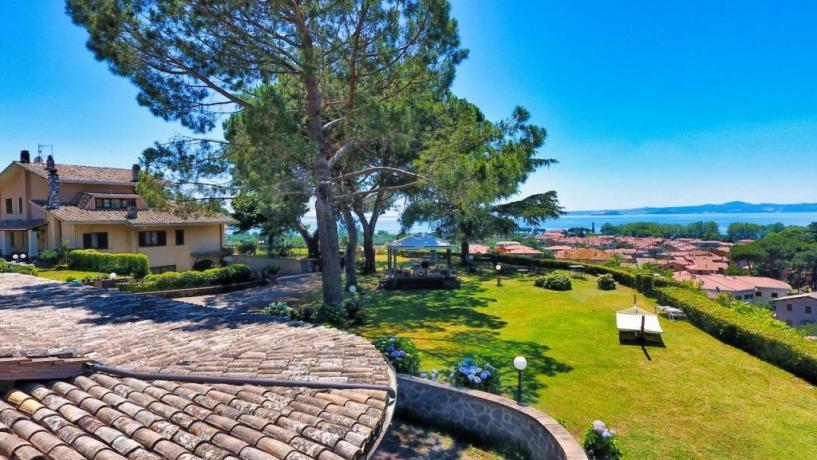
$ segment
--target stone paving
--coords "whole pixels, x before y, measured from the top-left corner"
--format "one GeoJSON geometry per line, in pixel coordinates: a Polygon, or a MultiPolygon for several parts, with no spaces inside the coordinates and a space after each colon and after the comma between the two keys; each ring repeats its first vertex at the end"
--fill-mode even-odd
{"type": "Polygon", "coordinates": [[[219,294],[179,298],[174,300],[214,308],[226,308],[244,311],[260,310],[274,301],[291,301],[302,296],[304,292],[315,291],[320,288],[321,279],[319,273],[290,276],[280,278],[276,284],[272,285],[219,294]]]}

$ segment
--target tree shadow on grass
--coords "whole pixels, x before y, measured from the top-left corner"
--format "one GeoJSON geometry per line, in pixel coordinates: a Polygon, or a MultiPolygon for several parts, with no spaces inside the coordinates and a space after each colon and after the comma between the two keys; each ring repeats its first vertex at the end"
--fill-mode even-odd
{"type": "Polygon", "coordinates": [[[451,290],[380,290],[370,296],[366,302],[366,308],[369,315],[369,327],[376,329],[387,327],[396,334],[421,330],[429,332],[441,332],[452,326],[467,326],[477,328],[499,329],[508,324],[499,317],[477,310],[481,307],[487,307],[497,300],[476,295],[486,290],[477,283],[467,282],[457,289],[451,290]]]}
{"type": "Polygon", "coordinates": [[[499,332],[488,330],[474,330],[454,333],[444,339],[422,339],[417,342],[432,341],[450,342],[454,347],[444,347],[424,352],[444,361],[451,370],[466,356],[481,356],[500,370],[503,377],[503,394],[515,397],[517,390],[517,372],[512,365],[515,356],[524,356],[529,364],[523,373],[523,402],[534,403],[538,401],[540,391],[547,386],[536,378],[544,375],[551,377],[574,370],[571,366],[546,355],[550,348],[546,345],[528,341],[514,341],[501,338],[499,332]]]}

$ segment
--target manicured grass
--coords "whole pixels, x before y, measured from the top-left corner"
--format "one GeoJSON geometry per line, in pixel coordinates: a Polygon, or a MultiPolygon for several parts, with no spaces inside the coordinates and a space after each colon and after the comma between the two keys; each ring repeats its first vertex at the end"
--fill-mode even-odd
{"type": "MultiPolygon", "coordinates": [[[[390,334],[412,337],[421,353],[423,370],[450,368],[465,355],[480,354],[502,368],[506,395],[513,395],[516,379],[511,362],[515,355],[527,356],[529,365],[524,377],[525,401],[561,421],[579,440],[594,419],[601,419],[617,430],[628,458],[805,458],[814,452],[814,428],[817,424],[817,390],[811,385],[775,367],[720,342],[685,322],[671,322],[662,318],[665,348],[620,345],[615,325],[615,311],[632,305],[634,291],[620,286],[615,291],[600,291],[595,288],[595,279],[575,280],[573,291],[557,292],[534,287],[533,281],[506,277],[498,288],[494,277],[464,276],[462,289],[451,291],[375,291],[366,303],[371,323],[355,332],[368,337],[390,334]]],[[[638,293],[638,305],[651,309],[654,303],[638,293]]]]}
{"type": "Polygon", "coordinates": [[[41,277],[58,281],[66,281],[70,278],[73,278],[79,281],[87,277],[95,278],[101,274],[95,272],[68,270],[58,270],[42,269],[38,271],[38,276],[41,277]]]}

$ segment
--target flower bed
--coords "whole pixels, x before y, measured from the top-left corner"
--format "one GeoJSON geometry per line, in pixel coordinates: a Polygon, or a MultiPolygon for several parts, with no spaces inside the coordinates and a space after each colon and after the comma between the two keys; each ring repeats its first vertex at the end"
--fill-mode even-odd
{"type": "Polygon", "coordinates": [[[387,336],[378,338],[373,341],[374,345],[384,356],[390,362],[397,372],[412,375],[417,375],[419,371],[419,354],[414,344],[410,339],[402,337],[387,336]]]}

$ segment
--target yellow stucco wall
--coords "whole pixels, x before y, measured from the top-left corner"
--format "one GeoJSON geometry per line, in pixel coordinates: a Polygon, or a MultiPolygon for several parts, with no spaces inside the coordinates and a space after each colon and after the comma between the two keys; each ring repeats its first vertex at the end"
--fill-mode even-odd
{"type": "Polygon", "coordinates": [[[4,181],[0,185],[0,219],[9,220],[18,220],[27,219],[26,215],[28,206],[28,200],[25,192],[26,190],[24,169],[18,167],[13,169],[4,181]],[[13,213],[6,213],[6,199],[12,198],[13,209],[13,213]],[[19,198],[23,198],[23,209],[20,213],[19,204],[19,198]]]}
{"type": "MultiPolygon", "coordinates": [[[[216,251],[222,248],[224,226],[220,225],[202,225],[137,228],[121,225],[85,225],[62,223],[62,238],[68,241],[71,248],[83,248],[83,234],[93,232],[108,232],[108,249],[103,252],[132,252],[145,254],[148,258],[151,267],[160,266],[175,265],[178,271],[191,270],[196,259],[190,254],[194,252],[216,251]],[[162,230],[166,232],[166,246],[152,247],[138,247],[138,232],[162,230]],[[184,245],[176,245],[175,235],[176,228],[184,230],[184,245]]],[[[59,240],[52,240],[52,246],[59,240]]]]}

